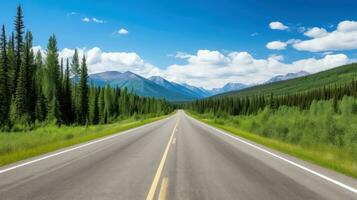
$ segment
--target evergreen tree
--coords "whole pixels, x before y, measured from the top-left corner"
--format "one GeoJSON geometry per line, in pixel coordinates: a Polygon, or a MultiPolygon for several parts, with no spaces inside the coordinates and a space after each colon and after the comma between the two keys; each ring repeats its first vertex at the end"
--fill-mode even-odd
{"type": "Polygon", "coordinates": [[[79,74],[80,76],[81,70],[79,59],[78,52],[76,48],[72,59],[71,67],[71,71],[72,75],[77,76],[78,78],[79,74]]]}
{"type": "Polygon", "coordinates": [[[60,65],[60,75],[59,80],[62,81],[63,81],[64,75],[64,69],[63,62],[63,58],[61,58],[60,65]]]}
{"type": "Polygon", "coordinates": [[[36,54],[36,63],[35,78],[36,96],[35,115],[36,120],[40,121],[44,121],[46,119],[47,111],[47,104],[43,91],[43,86],[45,83],[44,74],[45,76],[42,54],[40,50],[38,50],[36,54]]]}
{"type": "Polygon", "coordinates": [[[89,120],[91,124],[97,124],[99,122],[99,118],[98,101],[98,91],[96,87],[92,86],[90,91],[89,104],[89,120]]]}
{"type": "Polygon", "coordinates": [[[63,118],[64,122],[68,124],[72,122],[73,120],[72,101],[72,99],[71,94],[72,96],[70,74],[69,63],[68,58],[66,62],[66,67],[64,75],[63,86],[63,107],[62,105],[63,118]]]}
{"type": "Polygon", "coordinates": [[[18,77],[15,95],[14,100],[14,104],[11,110],[11,117],[12,121],[16,123],[27,124],[29,123],[31,119],[29,115],[28,116],[28,112],[27,93],[28,95],[27,88],[27,72],[26,68],[28,68],[24,65],[21,65],[18,77]]]}
{"type": "Polygon", "coordinates": [[[107,113],[107,116],[112,116],[112,98],[111,89],[109,85],[106,88],[105,86],[104,93],[104,112],[107,113]]]}
{"type": "MultiPolygon", "coordinates": [[[[8,70],[8,74],[9,82],[8,80],[9,90],[11,94],[13,94],[15,93],[16,87],[16,81],[15,76],[17,73],[16,69],[17,69],[16,59],[15,52],[15,46],[14,37],[14,33],[12,33],[12,34],[9,38],[7,47],[7,51],[8,65],[9,66],[8,70]]],[[[9,96],[12,98],[13,95],[9,96]]]]}
{"type": "Polygon", "coordinates": [[[36,70],[35,59],[34,54],[32,48],[32,42],[33,38],[31,32],[27,32],[25,38],[24,52],[23,54],[22,65],[24,65],[26,69],[25,68],[26,74],[26,92],[27,100],[26,105],[28,112],[28,113],[32,120],[34,120],[35,114],[36,97],[35,74],[36,70]]]}
{"type": "Polygon", "coordinates": [[[8,119],[8,115],[10,104],[10,97],[8,81],[8,67],[9,65],[7,55],[6,39],[5,28],[3,24],[2,29],[2,31],[0,37],[0,125],[4,124],[8,119]]]}
{"type": "Polygon", "coordinates": [[[86,59],[84,55],[82,59],[80,78],[78,87],[79,99],[79,122],[82,124],[86,124],[88,120],[88,93],[89,93],[87,81],[88,81],[88,74],[87,70],[86,59]]]}
{"type": "Polygon", "coordinates": [[[75,116],[76,121],[78,121],[80,116],[79,115],[79,105],[78,86],[78,81],[80,74],[81,70],[80,65],[78,53],[77,49],[76,48],[73,56],[72,59],[70,72],[74,77],[74,82],[72,91],[72,95],[73,109],[75,114],[74,118],[75,116]]]}
{"type": "Polygon", "coordinates": [[[22,11],[21,5],[20,4],[17,8],[17,14],[15,18],[15,34],[16,32],[15,38],[16,42],[15,51],[15,61],[16,63],[14,71],[14,81],[13,85],[16,87],[18,86],[17,82],[20,71],[22,60],[23,48],[24,44],[23,43],[24,25],[22,11]]]}
{"type": "Polygon", "coordinates": [[[57,42],[55,37],[54,35],[49,38],[48,46],[47,46],[46,69],[46,80],[44,85],[45,87],[45,96],[49,104],[48,107],[48,111],[49,111],[47,116],[50,121],[54,121],[59,122],[61,114],[60,111],[59,99],[60,89],[60,81],[59,76],[60,78],[60,73],[58,59],[58,55],[57,42]]]}

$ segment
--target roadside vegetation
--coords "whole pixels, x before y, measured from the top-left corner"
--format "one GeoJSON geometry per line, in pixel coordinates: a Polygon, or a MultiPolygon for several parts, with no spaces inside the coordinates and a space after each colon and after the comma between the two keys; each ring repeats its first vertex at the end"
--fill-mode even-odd
{"type": "Polygon", "coordinates": [[[273,84],[270,88],[266,85],[261,88],[260,92],[245,96],[246,92],[237,92],[233,95],[223,95],[195,101],[184,106],[197,118],[217,127],[254,141],[314,163],[333,169],[351,176],[357,177],[357,64],[353,64],[319,73],[318,76],[312,75],[298,79],[299,85],[293,87],[306,89],[300,92],[274,93],[267,93],[263,91],[282,91],[288,82],[284,81],[273,84]],[[313,83],[305,83],[301,80],[312,80],[316,77],[328,77],[330,81],[335,79],[337,83],[317,88],[311,88],[305,86],[313,83]],[[341,82],[340,78],[345,73],[352,77],[341,82]]]}
{"type": "Polygon", "coordinates": [[[283,106],[276,110],[273,110],[267,107],[255,115],[237,115],[239,116],[224,115],[216,116],[212,113],[194,114],[198,119],[217,127],[237,135],[303,159],[357,178],[357,100],[352,97],[344,97],[338,104],[338,109],[335,113],[333,100],[325,101],[315,101],[311,104],[310,109],[304,110],[294,107],[283,106]]]}
{"type": "Polygon", "coordinates": [[[29,131],[0,133],[0,166],[15,162],[21,160],[53,151],[62,148],[77,144],[98,138],[130,129],[168,117],[168,115],[165,115],[157,117],[154,115],[145,115],[139,116],[137,115],[130,118],[110,124],[93,125],[85,126],[68,126],[64,125],[59,127],[56,125],[48,125],[37,127],[36,129],[29,131]]]}

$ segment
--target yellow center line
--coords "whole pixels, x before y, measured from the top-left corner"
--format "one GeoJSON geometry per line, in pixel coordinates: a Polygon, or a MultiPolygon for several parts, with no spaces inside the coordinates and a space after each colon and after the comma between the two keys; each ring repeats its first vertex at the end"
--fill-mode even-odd
{"type": "Polygon", "coordinates": [[[165,177],[162,179],[161,186],[159,194],[158,200],[166,200],[168,185],[168,177],[165,177]]]}
{"type": "Polygon", "coordinates": [[[153,181],[148,194],[146,200],[152,200],[154,197],[159,180],[162,173],[163,169],[167,156],[169,149],[171,145],[170,145],[173,139],[174,134],[179,122],[176,122],[176,124],[173,130],[168,143],[165,150],[162,158],[159,165],[158,169],[156,173],[153,181]]]}

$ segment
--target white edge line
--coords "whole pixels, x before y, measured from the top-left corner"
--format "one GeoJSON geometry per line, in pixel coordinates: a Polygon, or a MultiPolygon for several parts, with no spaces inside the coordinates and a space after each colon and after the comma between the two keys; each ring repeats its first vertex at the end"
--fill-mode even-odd
{"type": "Polygon", "coordinates": [[[271,152],[265,149],[255,145],[251,143],[234,136],[221,130],[206,124],[200,121],[189,116],[191,118],[205,126],[215,130],[222,134],[231,138],[238,141],[250,146],[261,151],[270,155],[274,157],[284,161],[292,165],[308,172],[317,176],[321,178],[337,185],[347,190],[357,194],[357,189],[331,178],[308,168],[294,162],[278,155],[271,152]]]}
{"type": "MultiPolygon", "coordinates": [[[[141,126],[131,129],[122,132],[114,133],[113,135],[107,136],[103,138],[97,139],[93,141],[68,149],[55,153],[45,156],[41,157],[37,159],[33,160],[23,163],[7,168],[0,170],[0,174],[16,169],[22,167],[41,161],[52,157],[58,156],[62,154],[66,153],[91,145],[107,140],[120,136],[127,134],[133,131],[147,127],[148,125],[152,125],[155,124],[155,122],[152,123],[146,124],[142,126],[141,126]]],[[[167,120],[176,115],[174,115],[167,118],[157,121],[156,122],[157,123],[160,122],[162,122],[162,120],[167,120]]]]}

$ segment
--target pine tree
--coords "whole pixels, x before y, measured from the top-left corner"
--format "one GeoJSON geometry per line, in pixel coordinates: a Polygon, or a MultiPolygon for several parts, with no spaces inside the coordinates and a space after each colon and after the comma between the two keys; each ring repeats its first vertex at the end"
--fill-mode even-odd
{"type": "Polygon", "coordinates": [[[98,103],[98,109],[99,123],[104,123],[104,112],[105,108],[104,99],[104,88],[99,88],[98,103]]]}
{"type": "Polygon", "coordinates": [[[24,52],[23,54],[22,65],[24,65],[26,69],[26,86],[27,100],[26,105],[28,112],[28,113],[32,120],[34,120],[35,114],[36,97],[35,74],[36,70],[35,59],[34,54],[32,48],[32,42],[33,38],[31,32],[27,32],[25,38],[24,52]]]}
{"type": "Polygon", "coordinates": [[[63,81],[64,75],[64,69],[63,62],[63,58],[61,58],[60,65],[60,75],[59,80],[62,81],[63,81]]]}
{"type": "MultiPolygon", "coordinates": [[[[15,47],[14,37],[14,33],[12,31],[12,35],[9,38],[7,47],[7,51],[8,65],[9,66],[8,70],[8,74],[9,82],[8,80],[9,89],[10,93],[13,94],[15,93],[16,88],[16,84],[15,75],[17,74],[16,70],[17,63],[16,65],[15,47]]],[[[10,97],[11,99],[13,95],[12,95],[10,97]]]]}
{"type": "Polygon", "coordinates": [[[71,73],[74,77],[74,83],[72,87],[72,96],[73,108],[75,115],[75,120],[78,121],[80,117],[79,106],[79,98],[78,85],[78,81],[80,74],[81,69],[80,66],[78,52],[76,48],[74,54],[74,56],[73,54],[70,71],[71,73]]]}
{"type": "Polygon", "coordinates": [[[78,52],[76,48],[72,59],[71,67],[71,71],[72,75],[79,77],[78,76],[80,75],[81,71],[79,60],[78,52]]]}
{"type": "Polygon", "coordinates": [[[57,42],[55,37],[54,35],[49,38],[48,46],[47,46],[46,69],[46,80],[44,85],[45,87],[45,95],[48,102],[49,103],[48,108],[48,120],[53,121],[60,122],[61,117],[59,101],[60,87],[61,89],[59,75],[60,73],[58,59],[58,55],[57,42]]]}
{"type": "Polygon", "coordinates": [[[84,55],[82,59],[80,78],[78,87],[79,97],[79,114],[80,114],[79,118],[79,122],[82,124],[86,124],[88,121],[88,98],[88,93],[89,93],[87,81],[88,81],[88,74],[87,70],[86,59],[84,55]]]}
{"type": "Polygon", "coordinates": [[[73,121],[72,100],[71,94],[72,96],[70,74],[69,63],[68,58],[66,62],[66,67],[64,75],[63,88],[63,120],[68,124],[72,122],[73,121]]]}
{"type": "Polygon", "coordinates": [[[24,28],[25,28],[23,20],[22,9],[20,4],[17,8],[17,14],[15,18],[15,34],[16,32],[15,39],[16,43],[15,50],[15,61],[16,63],[14,71],[14,81],[13,85],[16,87],[18,86],[17,82],[20,71],[22,61],[23,47],[24,46],[23,41],[24,28]]]}
{"type": "Polygon", "coordinates": [[[13,109],[11,109],[11,118],[13,122],[23,124],[28,124],[30,121],[30,117],[28,114],[28,109],[27,104],[28,106],[27,99],[27,93],[28,95],[27,88],[27,73],[26,68],[28,68],[24,65],[20,65],[20,70],[18,76],[17,84],[16,88],[15,97],[13,101],[14,102],[13,109]]]}
{"type": "Polygon", "coordinates": [[[106,112],[108,116],[112,116],[112,100],[111,91],[111,87],[108,85],[109,86],[105,87],[104,92],[104,104],[105,114],[106,112]]]}
{"type": "Polygon", "coordinates": [[[10,97],[8,81],[8,67],[9,65],[7,55],[6,39],[5,28],[3,24],[2,28],[2,32],[0,38],[0,125],[1,125],[5,124],[8,120],[8,115],[10,104],[10,97]]]}
{"type": "Polygon", "coordinates": [[[45,74],[44,69],[45,71],[43,64],[41,51],[39,49],[36,54],[36,69],[34,74],[35,74],[36,99],[35,106],[35,119],[38,121],[43,121],[46,119],[47,111],[47,105],[45,97],[43,92],[44,76],[45,74]]]}
{"type": "Polygon", "coordinates": [[[98,101],[98,91],[96,87],[92,86],[90,91],[89,104],[89,120],[91,124],[97,124],[99,122],[99,118],[98,101]]]}

